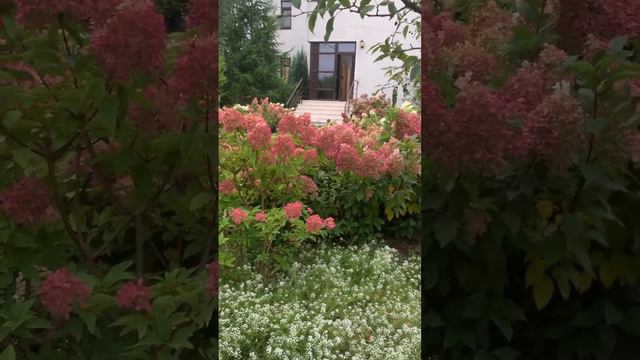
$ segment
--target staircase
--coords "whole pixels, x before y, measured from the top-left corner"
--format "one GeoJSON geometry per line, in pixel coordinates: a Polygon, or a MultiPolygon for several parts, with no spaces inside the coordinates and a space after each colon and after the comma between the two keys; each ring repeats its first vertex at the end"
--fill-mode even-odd
{"type": "Polygon", "coordinates": [[[297,107],[295,111],[296,116],[302,115],[308,112],[311,116],[311,120],[314,125],[321,126],[326,124],[328,120],[334,120],[339,123],[343,121],[341,115],[344,111],[346,103],[345,101],[308,100],[303,100],[297,107]]]}

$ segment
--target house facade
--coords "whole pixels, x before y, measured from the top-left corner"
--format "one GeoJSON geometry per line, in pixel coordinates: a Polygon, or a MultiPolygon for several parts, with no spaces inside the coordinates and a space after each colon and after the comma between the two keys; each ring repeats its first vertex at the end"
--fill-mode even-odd
{"type": "MultiPolygon", "coordinates": [[[[273,0],[276,13],[280,18],[280,29],[278,33],[278,40],[281,51],[291,58],[300,49],[304,50],[309,61],[309,99],[314,100],[346,101],[353,85],[353,95],[372,94],[382,87],[391,100],[393,89],[389,88],[385,68],[398,63],[386,59],[375,62],[380,53],[370,51],[371,47],[382,42],[396,31],[395,19],[384,17],[369,17],[361,18],[358,13],[343,11],[336,15],[333,31],[328,41],[324,41],[325,32],[328,15],[323,19],[319,16],[313,33],[309,30],[307,14],[316,7],[317,1],[301,0],[301,9],[294,8],[289,0],[273,0]]],[[[411,96],[398,88],[398,103],[411,96]]],[[[420,47],[419,40],[406,40],[406,45],[420,47]]],[[[402,8],[401,2],[396,0],[397,8],[402,8]]]]}

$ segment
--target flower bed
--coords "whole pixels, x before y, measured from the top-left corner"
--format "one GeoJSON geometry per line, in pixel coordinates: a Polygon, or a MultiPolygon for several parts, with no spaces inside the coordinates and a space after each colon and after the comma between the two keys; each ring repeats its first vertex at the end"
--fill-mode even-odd
{"type": "Polygon", "coordinates": [[[220,113],[221,135],[221,152],[220,203],[222,214],[220,222],[220,258],[223,265],[229,266],[249,263],[257,266],[265,278],[280,270],[286,269],[294,259],[302,244],[323,239],[370,240],[377,233],[392,233],[410,238],[419,227],[419,175],[420,170],[419,117],[416,111],[390,108],[386,110],[388,120],[373,114],[363,121],[334,124],[318,128],[312,125],[308,115],[296,116],[286,109],[265,99],[261,102],[255,101],[251,106],[222,109],[220,113]],[[277,123],[274,134],[270,128],[277,123]]]}
{"type": "Polygon", "coordinates": [[[394,250],[374,243],[361,246],[337,247],[324,246],[307,254],[300,262],[294,263],[288,276],[264,286],[262,277],[245,267],[244,281],[222,282],[220,316],[220,359],[242,359],[278,360],[287,359],[350,359],[373,360],[396,359],[407,360],[420,358],[420,264],[418,256],[402,260],[394,250]]]}

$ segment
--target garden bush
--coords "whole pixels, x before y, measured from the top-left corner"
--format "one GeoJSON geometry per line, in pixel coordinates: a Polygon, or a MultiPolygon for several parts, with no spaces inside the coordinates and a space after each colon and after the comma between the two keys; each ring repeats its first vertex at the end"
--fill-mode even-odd
{"type": "Polygon", "coordinates": [[[401,228],[405,231],[394,235],[410,238],[419,226],[418,212],[420,159],[419,138],[420,122],[418,113],[397,109],[388,109],[395,116],[383,124],[372,122],[363,127],[353,123],[335,124],[319,128],[312,125],[308,114],[297,116],[280,105],[270,103],[266,99],[246,107],[223,108],[220,112],[220,155],[221,265],[253,264],[259,267],[263,276],[268,279],[272,273],[289,267],[302,243],[323,238],[341,238],[348,242],[372,240],[377,233],[401,228]],[[272,134],[272,124],[276,124],[276,132],[272,134]]]}
{"type": "Polygon", "coordinates": [[[638,173],[639,99],[640,23],[628,15],[640,12],[640,3],[633,1],[487,1],[473,1],[471,6],[443,8],[430,3],[423,31],[423,49],[428,73],[422,89],[425,102],[426,133],[425,196],[427,242],[425,249],[425,353],[443,359],[607,359],[632,357],[616,352],[621,339],[640,336],[640,232],[634,217],[640,208],[638,173]]]}
{"type": "Polygon", "coordinates": [[[166,36],[164,21],[151,1],[37,1],[1,1],[0,42],[0,211],[0,359],[213,359],[217,351],[217,292],[218,264],[215,260],[215,184],[218,172],[211,161],[216,155],[217,44],[214,31],[218,9],[213,1],[195,0],[190,2],[186,31],[166,36]]]}
{"type": "Polygon", "coordinates": [[[221,334],[220,359],[356,359],[420,359],[420,265],[418,256],[401,259],[396,251],[375,243],[361,246],[337,247],[323,246],[308,253],[293,265],[287,276],[265,286],[262,277],[245,267],[242,281],[229,282],[223,274],[221,286],[220,328],[221,334]]]}

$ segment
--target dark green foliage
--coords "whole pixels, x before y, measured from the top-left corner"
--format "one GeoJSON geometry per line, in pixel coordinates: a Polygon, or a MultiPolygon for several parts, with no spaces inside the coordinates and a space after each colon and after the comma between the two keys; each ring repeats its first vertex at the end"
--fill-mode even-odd
{"type": "Polygon", "coordinates": [[[220,4],[220,12],[225,15],[220,18],[220,51],[226,62],[224,73],[227,82],[220,88],[221,94],[221,105],[232,105],[238,103],[250,103],[254,97],[262,98],[268,97],[274,102],[285,102],[290,93],[290,88],[279,76],[281,56],[278,51],[278,46],[276,38],[278,29],[277,19],[272,15],[272,9],[271,5],[261,0],[234,1],[229,0],[222,0],[220,4]]]}
{"type": "Polygon", "coordinates": [[[309,75],[308,66],[308,62],[306,54],[303,49],[297,51],[292,60],[290,71],[289,79],[289,83],[294,85],[298,83],[298,81],[302,79],[302,85],[303,89],[302,96],[303,100],[308,98],[309,75]]]}

